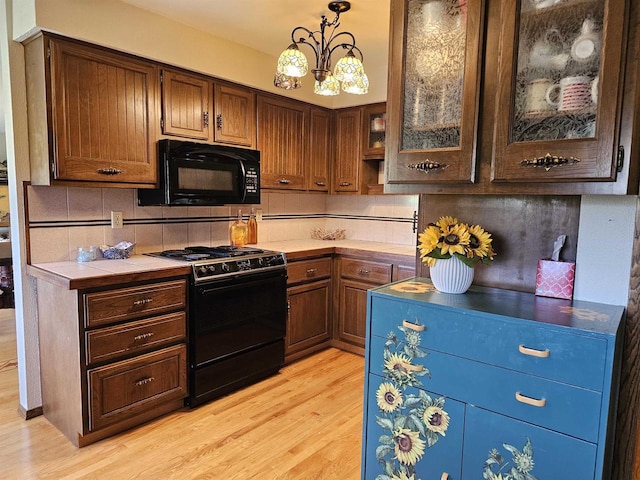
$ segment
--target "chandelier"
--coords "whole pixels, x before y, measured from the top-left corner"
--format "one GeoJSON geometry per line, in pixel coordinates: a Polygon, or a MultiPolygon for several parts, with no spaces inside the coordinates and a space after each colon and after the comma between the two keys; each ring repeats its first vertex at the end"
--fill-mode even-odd
{"type": "Polygon", "coordinates": [[[329,9],[337,15],[330,23],[324,14],[321,18],[320,30],[312,31],[304,27],[299,26],[293,29],[291,36],[292,44],[279,56],[274,82],[274,86],[285,89],[297,89],[301,87],[301,78],[308,73],[309,68],[306,56],[298,47],[300,43],[311,47],[315,55],[315,67],[311,70],[315,79],[314,93],[321,95],[338,95],[341,88],[345,93],[364,94],[368,92],[369,82],[362,63],[363,57],[362,53],[356,45],[355,37],[349,32],[343,31],[336,34],[336,29],[339,25],[340,14],[349,10],[351,6],[349,1],[333,1],[328,4],[329,9]],[[332,55],[337,48],[347,51],[344,57],[340,58],[332,71],[332,55]],[[325,38],[325,31],[327,27],[331,29],[329,37],[325,38]]]}

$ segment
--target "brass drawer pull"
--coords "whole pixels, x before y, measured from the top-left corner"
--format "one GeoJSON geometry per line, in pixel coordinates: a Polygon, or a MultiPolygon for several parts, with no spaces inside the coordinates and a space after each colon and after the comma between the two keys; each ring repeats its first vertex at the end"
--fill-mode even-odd
{"type": "Polygon", "coordinates": [[[550,350],[548,349],[542,350],[538,350],[526,347],[522,344],[521,343],[518,347],[520,353],[527,355],[536,357],[541,358],[548,358],[550,355],[550,350]]]}
{"type": "Polygon", "coordinates": [[[142,386],[147,384],[155,380],[155,378],[153,377],[148,377],[144,378],[135,382],[135,385],[138,386],[142,386]]]}
{"type": "Polygon", "coordinates": [[[350,182],[341,182],[339,185],[342,187],[347,187],[352,185],[352,183],[350,182]]]}
{"type": "Polygon", "coordinates": [[[316,273],[316,269],[307,269],[306,271],[307,277],[311,277],[315,276],[316,273]]]}
{"type": "Polygon", "coordinates": [[[547,153],[546,155],[532,159],[525,159],[520,162],[520,165],[524,167],[530,166],[535,167],[543,167],[545,171],[549,171],[553,167],[565,165],[572,165],[581,161],[579,158],[573,157],[566,157],[562,156],[554,155],[547,153]]]}
{"type": "Polygon", "coordinates": [[[525,396],[521,394],[519,393],[521,392],[516,392],[515,395],[516,400],[522,403],[537,407],[544,407],[546,404],[546,399],[542,398],[543,399],[537,399],[525,396]]]}
{"type": "Polygon", "coordinates": [[[419,332],[421,332],[425,330],[425,326],[423,325],[419,325],[406,321],[408,320],[403,320],[402,325],[406,328],[419,332]]]}
{"type": "Polygon", "coordinates": [[[112,167],[108,168],[102,168],[97,170],[98,174],[109,175],[116,175],[122,173],[122,170],[117,169],[112,167]]]}
{"type": "Polygon", "coordinates": [[[315,182],[317,186],[326,186],[326,183],[324,182],[317,181],[315,182]]]}
{"type": "Polygon", "coordinates": [[[137,334],[134,338],[134,341],[137,341],[144,340],[153,336],[155,334],[152,332],[148,332],[138,335],[137,334]]]}
{"type": "Polygon", "coordinates": [[[442,164],[438,162],[427,160],[423,162],[418,163],[414,164],[408,164],[407,167],[408,168],[420,171],[427,173],[434,171],[443,170],[445,169],[450,165],[446,164],[442,164]]]}
{"type": "Polygon", "coordinates": [[[133,302],[134,305],[136,306],[145,305],[150,303],[154,300],[151,298],[146,298],[144,299],[138,300],[133,302]]]}
{"type": "Polygon", "coordinates": [[[449,478],[449,474],[446,472],[445,471],[442,475],[440,480],[448,480],[449,478]]]}
{"type": "Polygon", "coordinates": [[[281,184],[290,184],[291,182],[290,180],[286,179],[282,178],[284,179],[280,179],[279,182],[281,184]]]}
{"type": "Polygon", "coordinates": [[[358,269],[358,274],[363,275],[369,275],[370,273],[370,271],[365,269],[358,269]]]}

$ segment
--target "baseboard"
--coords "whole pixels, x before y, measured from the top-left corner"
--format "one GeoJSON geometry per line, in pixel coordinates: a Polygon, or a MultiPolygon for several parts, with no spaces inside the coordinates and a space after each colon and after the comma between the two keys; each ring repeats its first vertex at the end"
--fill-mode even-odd
{"type": "Polygon", "coordinates": [[[24,420],[28,420],[41,415],[43,414],[43,411],[42,406],[27,410],[26,410],[21,404],[18,409],[19,414],[24,420]]]}

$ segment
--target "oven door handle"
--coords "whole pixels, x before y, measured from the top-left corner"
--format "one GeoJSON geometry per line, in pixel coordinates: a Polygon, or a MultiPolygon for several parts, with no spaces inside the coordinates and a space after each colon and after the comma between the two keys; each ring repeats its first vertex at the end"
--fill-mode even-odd
{"type": "Polygon", "coordinates": [[[241,288],[252,288],[261,284],[266,280],[285,279],[282,281],[286,282],[286,269],[282,268],[279,268],[274,270],[266,271],[259,273],[243,275],[235,278],[227,278],[223,280],[222,279],[209,285],[200,285],[197,290],[198,295],[206,296],[212,294],[219,294],[227,290],[235,290],[241,288]]]}

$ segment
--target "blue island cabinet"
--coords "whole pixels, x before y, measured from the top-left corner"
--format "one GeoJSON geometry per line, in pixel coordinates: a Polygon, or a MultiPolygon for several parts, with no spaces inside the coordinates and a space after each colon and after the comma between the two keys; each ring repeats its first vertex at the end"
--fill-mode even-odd
{"type": "Polygon", "coordinates": [[[526,293],[474,286],[462,296],[437,292],[428,279],[415,277],[368,291],[362,467],[362,480],[602,480],[610,477],[623,331],[624,307],[541,297],[526,293]]]}

